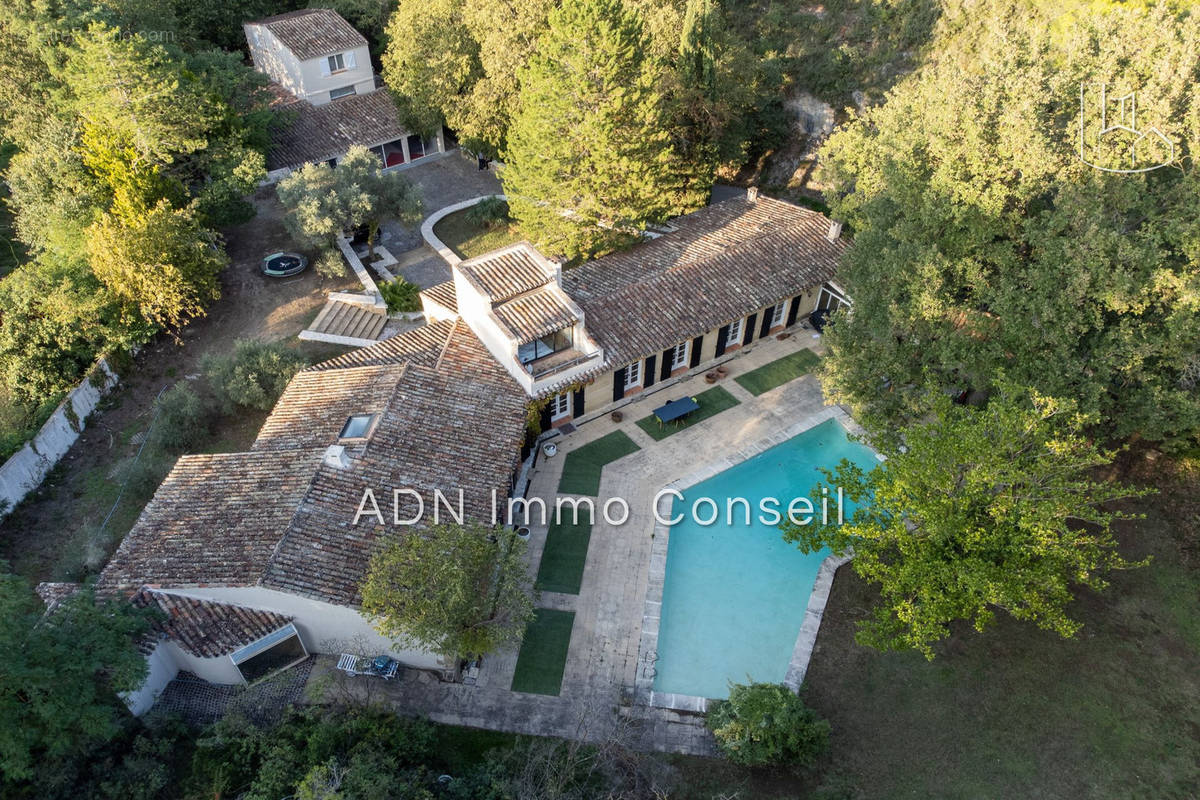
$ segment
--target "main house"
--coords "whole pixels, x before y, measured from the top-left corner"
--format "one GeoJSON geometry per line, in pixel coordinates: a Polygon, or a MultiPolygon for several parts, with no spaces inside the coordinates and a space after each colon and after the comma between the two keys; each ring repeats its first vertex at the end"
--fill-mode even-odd
{"type": "MultiPolygon", "coordinates": [[[[140,713],[180,668],[223,685],[252,681],[314,653],[335,653],[352,646],[390,654],[409,666],[456,676],[458,665],[418,649],[403,649],[379,635],[359,612],[359,584],[383,537],[412,534],[413,527],[379,525],[371,514],[354,523],[366,489],[372,489],[389,507],[393,489],[415,489],[431,509],[438,492],[461,503],[467,518],[490,520],[493,495],[503,500],[522,490],[516,483],[531,404],[541,405],[545,429],[607,412],[627,399],[701,370],[759,339],[774,335],[820,308],[833,309],[845,301],[831,281],[844,244],[827,218],[815,212],[750,192],[674,220],[669,231],[629,249],[567,271],[524,242],[455,265],[452,280],[422,292],[428,324],[304,370],[291,381],[248,452],[181,457],[99,577],[97,590],[157,606],[166,616],[147,648],[151,676],[129,704],[140,713]]],[[[410,517],[416,503],[406,495],[400,518],[410,517]]],[[[42,585],[48,597],[68,587],[42,585]]]]}
{"type": "Polygon", "coordinates": [[[271,79],[272,106],[286,122],[275,131],[267,156],[268,180],[274,181],[306,163],[335,163],[354,145],[363,145],[378,154],[385,169],[402,167],[447,150],[444,131],[424,137],[404,129],[395,102],[374,73],[366,39],[344,19],[331,9],[312,8],[293,11],[243,25],[254,68],[271,79]]]}

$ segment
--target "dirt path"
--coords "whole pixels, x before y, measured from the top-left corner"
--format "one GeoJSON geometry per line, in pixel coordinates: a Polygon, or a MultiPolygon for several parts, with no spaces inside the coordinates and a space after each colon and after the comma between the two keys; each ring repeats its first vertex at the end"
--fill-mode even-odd
{"type": "MultiPolygon", "coordinates": [[[[329,290],[354,290],[358,285],[349,277],[339,282],[321,278],[312,269],[292,279],[268,279],[259,274],[259,259],[276,250],[296,250],[283,226],[273,189],[260,190],[254,199],[258,214],[253,220],[224,232],[231,263],[221,276],[222,297],[210,307],[208,315],[182,330],[180,343],[162,335],[142,350],[123,376],[121,387],[97,409],[79,440],[37,490],[0,523],[0,559],[8,560],[13,570],[34,580],[79,579],[101,567],[137,516],[154,486],[135,486],[132,480],[106,527],[99,528],[116,501],[151,420],[154,399],[164,387],[199,371],[200,359],[207,353],[228,352],[237,339],[288,340],[315,359],[330,356],[330,346],[312,346],[294,338],[318,312],[329,290]]],[[[265,414],[247,413],[219,422],[207,451],[227,451],[245,448],[254,438],[265,414]]]]}

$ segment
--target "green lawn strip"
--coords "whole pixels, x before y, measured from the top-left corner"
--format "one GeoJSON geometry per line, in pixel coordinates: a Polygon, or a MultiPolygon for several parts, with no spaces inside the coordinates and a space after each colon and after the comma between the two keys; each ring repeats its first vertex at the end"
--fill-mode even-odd
{"type": "Polygon", "coordinates": [[[694,397],[699,406],[698,410],[689,414],[684,421],[663,424],[652,414],[637,421],[636,424],[646,433],[658,442],[672,434],[703,421],[739,403],[737,399],[725,389],[718,386],[702,392],[694,397]]]}
{"type": "Polygon", "coordinates": [[[565,519],[556,521],[550,526],[540,562],[536,585],[539,590],[570,594],[579,594],[591,532],[591,521],[584,521],[582,513],[578,524],[573,524],[571,514],[565,514],[565,519]]]}
{"type": "Polygon", "coordinates": [[[521,240],[514,225],[505,225],[493,228],[474,223],[467,216],[469,208],[449,215],[434,225],[434,234],[462,258],[472,258],[521,240]]]}
{"type": "Polygon", "coordinates": [[[623,431],[615,431],[568,453],[564,465],[558,489],[559,493],[587,495],[594,496],[598,494],[602,468],[607,464],[640,449],[623,431]]]}
{"type": "Polygon", "coordinates": [[[535,617],[526,630],[524,639],[520,649],[511,687],[513,691],[558,696],[560,689],[575,615],[574,611],[568,611],[540,608],[535,610],[535,617]]]}
{"type": "Polygon", "coordinates": [[[788,355],[757,368],[735,378],[736,382],[752,394],[757,396],[810,372],[819,362],[819,357],[809,350],[805,349],[788,355]]]}

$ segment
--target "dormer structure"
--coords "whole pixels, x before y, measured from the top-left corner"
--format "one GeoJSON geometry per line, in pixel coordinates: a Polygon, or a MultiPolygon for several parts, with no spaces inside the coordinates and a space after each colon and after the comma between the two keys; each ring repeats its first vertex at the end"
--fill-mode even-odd
{"type": "Polygon", "coordinates": [[[544,395],[549,388],[568,385],[578,379],[591,374],[604,363],[603,350],[587,332],[584,310],[563,291],[561,265],[545,257],[528,242],[520,242],[455,265],[452,269],[458,313],[493,356],[532,397],[544,395]]]}

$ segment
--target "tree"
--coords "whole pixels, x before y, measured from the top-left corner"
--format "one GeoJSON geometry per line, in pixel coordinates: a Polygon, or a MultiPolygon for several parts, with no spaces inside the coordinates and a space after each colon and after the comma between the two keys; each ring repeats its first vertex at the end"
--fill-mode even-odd
{"type": "Polygon", "coordinates": [[[219,403],[226,413],[231,413],[238,405],[267,411],[272,408],[294,375],[308,365],[307,359],[281,342],[269,343],[252,340],[237,340],[231,354],[211,354],[202,359],[202,368],[219,403]]]}
{"type": "Polygon", "coordinates": [[[868,472],[845,460],[826,478],[858,506],[845,525],[784,525],[784,536],[808,553],[826,546],[840,554],[853,553],[853,571],[880,588],[881,599],[871,619],[859,626],[858,641],[882,649],[916,649],[932,659],[933,644],[949,635],[951,623],[964,619],[980,632],[992,622],[998,610],[1064,636],[1073,636],[1081,626],[1067,615],[1076,585],[1102,591],[1109,571],[1138,566],[1119,556],[1111,524],[1133,516],[1107,506],[1113,501],[1146,493],[1092,477],[1093,471],[1111,462],[1112,454],[1099,449],[1082,432],[1090,420],[1076,412],[1075,403],[1020,393],[1010,388],[980,409],[955,405],[944,395],[931,402],[932,418],[904,429],[901,444],[880,444],[888,460],[868,472]]]}
{"type": "Polygon", "coordinates": [[[153,331],[138,314],[97,280],[85,263],[76,260],[64,261],[48,255],[21,266],[0,282],[0,379],[20,401],[34,406],[72,388],[92,365],[98,354],[110,349],[125,348],[148,338],[153,331]]]}
{"type": "Polygon", "coordinates": [[[373,247],[381,222],[392,217],[403,224],[414,225],[421,221],[422,207],[419,189],[399,172],[383,172],[379,157],[364,147],[357,146],[351,148],[336,167],[336,176],[345,188],[349,199],[350,227],[368,226],[368,257],[373,259],[373,247]]]}
{"type": "Polygon", "coordinates": [[[706,725],[713,733],[722,752],[735,763],[747,766],[782,765],[811,766],[828,748],[830,725],[809,709],[795,692],[780,684],[754,683],[731,685],[728,699],[714,702],[707,713],[706,725]]]}
{"type": "Polygon", "coordinates": [[[645,227],[678,211],[683,179],[672,148],[660,85],[664,74],[662,65],[648,54],[651,45],[640,18],[621,0],[568,0],[550,14],[548,28],[521,74],[521,106],[509,132],[503,181],[512,212],[526,234],[544,247],[572,258],[592,255],[632,241],[645,227]]]}
{"type": "Polygon", "coordinates": [[[278,198],[287,211],[285,223],[293,236],[312,249],[325,250],[334,247],[337,237],[364,224],[369,228],[368,244],[371,251],[381,222],[391,216],[407,224],[414,224],[422,218],[419,190],[400,173],[382,171],[378,156],[360,145],[351,148],[335,169],[323,164],[308,164],[284,178],[277,187],[278,198]]]}
{"type": "Polygon", "coordinates": [[[883,105],[872,108],[833,135],[822,155],[835,190],[831,198],[833,215],[854,227],[854,243],[839,268],[839,278],[854,300],[854,312],[837,317],[829,328],[825,380],[831,399],[848,404],[871,430],[897,428],[927,413],[927,402],[943,390],[991,390],[1000,374],[1051,397],[1078,397],[1082,411],[1096,414],[1100,433],[1121,438],[1137,435],[1182,446],[1200,434],[1200,394],[1186,380],[1187,366],[1200,350],[1200,183],[1190,160],[1200,142],[1200,118],[1191,88],[1200,77],[1200,17],[1157,6],[1090,4],[1077,8],[1067,35],[1049,7],[998,0],[981,4],[949,4],[927,64],[894,88],[883,105]],[[1137,88],[1137,124],[1158,126],[1174,139],[1178,158],[1172,166],[1132,176],[1102,172],[1081,163],[1077,155],[1080,85],[1108,80],[1111,92],[1137,88]]]}
{"type": "Polygon", "coordinates": [[[127,602],[99,602],[87,588],[64,600],[49,615],[24,580],[9,573],[0,576],[0,646],[5,654],[5,666],[0,672],[0,774],[12,784],[30,778],[40,762],[71,758],[116,735],[128,714],[116,693],[138,689],[146,675],[146,662],[134,644],[147,629],[146,615],[127,602]]]}
{"type": "Polygon", "coordinates": [[[373,558],[361,589],[363,613],[372,619],[378,631],[400,642],[415,644],[447,657],[468,659],[478,657],[519,641],[533,615],[530,579],[524,557],[525,545],[511,530],[471,523],[466,525],[440,524],[389,540],[373,558]]]}
{"type": "Polygon", "coordinates": [[[128,223],[107,214],[89,228],[87,246],[89,262],[95,275],[117,296],[136,306],[143,317],[158,326],[174,329],[205,313],[206,303],[219,297],[218,275],[228,261],[216,246],[215,237],[198,223],[190,209],[172,209],[166,201],[160,201],[154,208],[128,223]]]}

